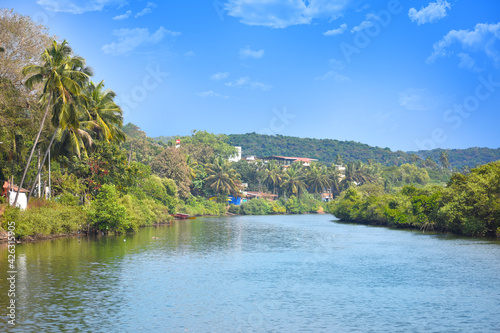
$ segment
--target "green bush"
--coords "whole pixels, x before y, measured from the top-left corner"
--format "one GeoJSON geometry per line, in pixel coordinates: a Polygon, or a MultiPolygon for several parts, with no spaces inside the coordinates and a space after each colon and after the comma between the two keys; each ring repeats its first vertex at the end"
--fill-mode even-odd
{"type": "Polygon", "coordinates": [[[100,191],[92,202],[89,212],[89,219],[93,229],[106,233],[111,232],[115,232],[119,233],[134,229],[134,226],[130,224],[130,220],[127,216],[125,206],[119,203],[118,199],[119,199],[116,189],[114,185],[106,184],[102,186],[100,191]]]}
{"type": "Polygon", "coordinates": [[[2,227],[7,230],[8,223],[14,221],[16,238],[22,238],[28,236],[36,237],[57,234],[70,234],[85,228],[86,224],[86,213],[83,207],[79,206],[65,206],[58,204],[52,204],[48,206],[36,207],[23,211],[16,208],[9,207],[5,212],[3,216],[2,227]]]}
{"type": "Polygon", "coordinates": [[[239,205],[230,205],[228,211],[229,213],[236,214],[241,214],[241,206],[239,205]]]}
{"type": "Polygon", "coordinates": [[[256,198],[258,199],[253,199],[246,202],[241,205],[241,213],[245,215],[266,215],[271,213],[271,207],[269,203],[266,199],[260,198],[256,198]]]}
{"type": "Polygon", "coordinates": [[[201,216],[212,215],[219,216],[223,215],[227,212],[226,207],[223,203],[218,203],[213,200],[209,200],[205,198],[191,196],[184,201],[179,200],[176,212],[188,214],[192,216],[201,216]]]}

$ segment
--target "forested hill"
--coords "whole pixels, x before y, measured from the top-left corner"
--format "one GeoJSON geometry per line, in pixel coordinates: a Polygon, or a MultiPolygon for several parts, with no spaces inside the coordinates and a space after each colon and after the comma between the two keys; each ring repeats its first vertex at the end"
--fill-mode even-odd
{"type": "Polygon", "coordinates": [[[278,135],[274,136],[251,133],[246,134],[235,134],[229,135],[229,143],[235,146],[241,146],[243,156],[253,155],[260,157],[275,155],[314,158],[326,163],[333,163],[338,153],[342,156],[344,162],[348,162],[360,160],[366,162],[370,160],[376,161],[386,165],[401,164],[410,159],[404,151],[393,152],[388,148],[373,147],[368,145],[352,141],[342,141],[330,139],[320,139],[302,138],[278,135]]]}
{"type": "Polygon", "coordinates": [[[250,133],[246,134],[235,134],[229,135],[229,143],[235,146],[241,146],[243,156],[254,155],[260,157],[274,155],[315,158],[326,163],[333,163],[339,153],[345,162],[360,160],[366,162],[370,160],[387,165],[410,163],[412,159],[410,154],[414,153],[424,160],[430,156],[438,164],[441,152],[446,151],[450,164],[454,167],[482,165],[493,161],[500,160],[500,149],[479,148],[457,149],[436,149],[428,151],[407,152],[399,151],[393,152],[388,148],[373,147],[368,145],[352,141],[343,141],[328,139],[312,139],[278,135],[274,136],[250,133]]]}

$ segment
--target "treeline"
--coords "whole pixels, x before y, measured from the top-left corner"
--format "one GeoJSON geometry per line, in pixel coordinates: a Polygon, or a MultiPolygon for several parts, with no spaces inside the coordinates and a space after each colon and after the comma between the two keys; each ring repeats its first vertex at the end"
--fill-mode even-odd
{"type": "Polygon", "coordinates": [[[342,155],[346,162],[361,161],[365,163],[371,161],[387,165],[400,165],[417,161],[423,161],[429,158],[438,164],[441,152],[447,152],[451,166],[456,168],[473,167],[491,162],[500,159],[500,149],[479,148],[457,149],[436,149],[428,151],[405,152],[401,151],[392,152],[389,148],[379,148],[352,141],[343,141],[328,139],[320,139],[302,138],[279,135],[272,136],[253,133],[229,135],[229,144],[242,147],[244,156],[254,155],[260,157],[275,155],[285,156],[314,158],[328,164],[334,162],[337,155],[342,155]]]}
{"type": "Polygon", "coordinates": [[[418,188],[412,185],[408,185],[393,193],[387,193],[382,186],[375,184],[369,184],[355,188],[350,188],[341,194],[339,198],[330,204],[330,212],[343,221],[371,224],[402,228],[416,228],[424,230],[432,230],[472,236],[495,236],[500,237],[500,160],[473,169],[466,175],[457,173],[452,176],[446,187],[436,186],[429,186],[418,188]]]}
{"type": "Polygon", "coordinates": [[[47,34],[47,28],[34,22],[28,17],[3,9],[0,13],[1,46],[0,51],[0,146],[0,181],[15,179],[15,183],[34,191],[33,196],[42,198],[29,200],[28,209],[24,211],[6,205],[4,197],[0,198],[3,226],[10,221],[16,222],[16,237],[77,232],[133,232],[140,226],[171,221],[171,213],[184,212],[192,214],[222,214],[226,212],[225,204],[207,200],[207,196],[235,193],[238,177],[226,179],[223,187],[214,174],[229,165],[221,158],[226,150],[233,154],[234,148],[223,142],[215,149],[202,140],[220,140],[217,136],[202,132],[192,138],[193,143],[178,149],[151,140],[134,125],[123,126],[122,109],[114,102],[115,94],[111,89],[105,89],[103,81],[95,84],[91,79],[93,72],[83,57],[75,54],[67,41],[60,41],[47,34]],[[37,193],[35,184],[38,172],[42,174],[42,190],[48,183],[50,158],[52,187],[50,193],[37,193]],[[37,154],[42,167],[37,167],[37,154]],[[42,199],[45,195],[51,196],[49,200],[42,199]],[[203,194],[195,199],[192,194],[203,194]]]}

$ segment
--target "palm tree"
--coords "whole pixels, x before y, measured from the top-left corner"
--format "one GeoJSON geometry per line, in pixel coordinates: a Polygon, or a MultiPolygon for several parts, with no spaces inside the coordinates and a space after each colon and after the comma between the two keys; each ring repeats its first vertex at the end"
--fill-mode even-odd
{"type": "Polygon", "coordinates": [[[303,180],[303,175],[301,162],[298,163],[294,163],[288,168],[284,174],[284,179],[282,184],[281,189],[285,195],[285,197],[288,193],[299,196],[305,191],[305,184],[303,180]],[[300,165],[300,167],[294,166],[295,165],[300,165]]]}
{"type": "Polygon", "coordinates": [[[85,109],[88,120],[92,120],[92,129],[97,139],[108,142],[112,141],[121,142],[125,141],[125,135],[121,128],[123,125],[123,113],[121,109],[114,101],[116,93],[110,89],[104,90],[104,81],[100,81],[97,85],[94,82],[90,82],[85,88],[85,93],[87,104],[85,109]]]}
{"type": "Polygon", "coordinates": [[[448,156],[447,152],[442,151],[439,159],[441,164],[443,168],[448,169],[452,166],[451,165],[448,160],[448,156]]]}
{"type": "Polygon", "coordinates": [[[282,167],[275,161],[277,160],[272,160],[268,162],[267,167],[264,171],[264,182],[265,182],[267,186],[272,186],[273,190],[273,194],[276,194],[276,190],[280,185],[282,181],[282,167]]]}
{"type": "Polygon", "coordinates": [[[341,182],[342,187],[345,189],[349,187],[353,183],[359,186],[360,185],[378,180],[378,176],[375,172],[377,171],[360,161],[354,162],[347,163],[345,174],[345,178],[341,182]]]}
{"type": "MultiPolygon", "coordinates": [[[[85,68],[83,58],[75,56],[71,56],[72,50],[65,40],[60,45],[54,40],[49,48],[45,49],[41,56],[44,65],[30,65],[23,68],[23,75],[32,75],[26,80],[25,85],[30,89],[36,84],[43,83],[43,89],[40,100],[40,104],[45,106],[45,110],[38,133],[36,137],[23,174],[19,187],[20,190],[23,185],[30,164],[42,130],[51,106],[53,110],[53,121],[59,119],[62,112],[67,111],[69,106],[73,101],[73,97],[80,94],[82,87],[81,82],[88,80],[89,75],[83,71],[75,70],[75,68],[85,68]]],[[[14,201],[15,207],[19,195],[19,191],[18,192],[14,201]]]]}
{"type": "Polygon", "coordinates": [[[212,163],[207,164],[205,170],[208,176],[205,180],[206,181],[205,185],[214,191],[217,195],[226,195],[230,194],[234,196],[238,196],[240,192],[240,184],[239,175],[234,168],[232,168],[229,162],[220,156],[217,156],[212,163]]]}
{"type": "Polygon", "coordinates": [[[189,174],[190,179],[192,180],[196,177],[197,171],[198,162],[190,155],[186,155],[186,163],[188,168],[189,174]]]}
{"type": "Polygon", "coordinates": [[[323,193],[325,189],[329,187],[331,182],[326,166],[322,165],[318,163],[311,163],[307,171],[305,178],[305,182],[308,188],[308,191],[317,195],[323,193]]]}
{"type": "Polygon", "coordinates": [[[340,173],[335,164],[334,162],[328,169],[328,174],[330,181],[330,188],[332,195],[332,197],[335,197],[339,195],[341,191],[341,178],[340,173]]]}

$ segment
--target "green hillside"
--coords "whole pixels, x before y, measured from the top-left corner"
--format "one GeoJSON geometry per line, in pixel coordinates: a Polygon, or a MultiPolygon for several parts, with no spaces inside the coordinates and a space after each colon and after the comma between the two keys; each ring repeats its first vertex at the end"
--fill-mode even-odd
{"type": "Polygon", "coordinates": [[[253,155],[260,157],[274,155],[314,158],[326,163],[333,163],[338,153],[342,156],[344,162],[359,161],[367,162],[371,160],[386,165],[399,165],[412,162],[410,154],[414,153],[422,159],[429,157],[438,163],[441,152],[445,151],[448,155],[448,160],[453,167],[472,166],[485,164],[493,161],[500,160],[500,149],[480,148],[456,149],[436,149],[428,151],[405,152],[401,151],[394,152],[387,148],[374,147],[353,141],[343,141],[328,139],[320,139],[302,138],[279,135],[274,136],[250,133],[246,134],[229,134],[229,143],[236,146],[241,146],[243,156],[253,155]]]}

